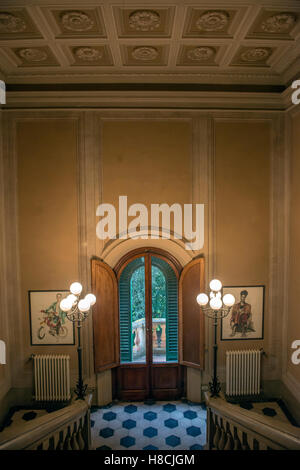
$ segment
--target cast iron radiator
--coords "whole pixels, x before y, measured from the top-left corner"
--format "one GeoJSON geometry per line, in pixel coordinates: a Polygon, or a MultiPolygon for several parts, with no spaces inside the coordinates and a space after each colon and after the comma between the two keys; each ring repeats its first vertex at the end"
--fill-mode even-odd
{"type": "Polygon", "coordinates": [[[235,351],[226,351],[226,395],[229,396],[254,395],[260,395],[261,369],[261,350],[239,350],[235,351]]]}
{"type": "Polygon", "coordinates": [[[35,401],[67,401],[71,398],[70,387],[70,355],[33,355],[34,365],[35,396],[35,401]]]}

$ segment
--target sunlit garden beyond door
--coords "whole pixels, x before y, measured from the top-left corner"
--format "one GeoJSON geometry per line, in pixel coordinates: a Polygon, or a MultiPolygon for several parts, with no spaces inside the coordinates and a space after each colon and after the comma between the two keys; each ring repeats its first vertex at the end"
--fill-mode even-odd
{"type": "MultiPolygon", "coordinates": [[[[165,277],[161,270],[156,266],[152,266],[152,344],[153,362],[166,362],[166,357],[166,282],[165,277]]],[[[145,306],[145,271],[143,266],[135,270],[131,278],[131,304],[132,326],[132,348],[133,352],[132,357],[134,362],[146,362],[146,335],[145,306]]]]}
{"type": "Polygon", "coordinates": [[[167,262],[162,259],[151,256],[151,276],[145,276],[145,258],[141,257],[134,260],[125,268],[120,278],[120,327],[121,363],[147,363],[147,361],[154,363],[177,362],[178,329],[177,294],[177,278],[167,262]],[[151,357],[147,358],[147,351],[151,357]],[[147,298],[149,300],[147,309],[147,298]]]}

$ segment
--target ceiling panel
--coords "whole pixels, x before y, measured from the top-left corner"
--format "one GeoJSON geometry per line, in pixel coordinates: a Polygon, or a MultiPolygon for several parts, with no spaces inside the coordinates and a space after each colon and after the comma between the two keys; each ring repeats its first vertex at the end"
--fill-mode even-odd
{"type": "Polygon", "coordinates": [[[86,81],[98,83],[144,83],[229,83],[277,85],[287,84],[300,68],[300,2],[296,0],[254,0],[178,1],[164,0],[155,3],[148,0],[142,2],[122,0],[92,1],[88,2],[65,0],[56,3],[45,0],[12,0],[0,6],[0,72],[8,83],[82,83],[86,81]]]}

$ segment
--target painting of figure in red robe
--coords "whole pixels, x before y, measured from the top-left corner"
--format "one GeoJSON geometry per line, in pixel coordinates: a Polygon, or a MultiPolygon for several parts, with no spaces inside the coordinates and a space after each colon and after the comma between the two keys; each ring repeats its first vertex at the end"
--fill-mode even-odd
{"type": "Polygon", "coordinates": [[[253,340],[258,339],[263,339],[264,313],[264,286],[234,286],[230,287],[224,287],[223,294],[230,293],[234,295],[235,299],[235,303],[231,308],[229,313],[226,317],[222,319],[221,326],[221,340],[245,340],[249,339],[253,340]]]}

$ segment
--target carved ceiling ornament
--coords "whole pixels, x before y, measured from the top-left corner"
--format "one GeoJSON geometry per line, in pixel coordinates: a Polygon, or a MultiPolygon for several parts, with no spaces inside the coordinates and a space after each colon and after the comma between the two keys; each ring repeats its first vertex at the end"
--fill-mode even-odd
{"type": "Polygon", "coordinates": [[[26,22],[23,19],[12,14],[11,13],[1,12],[0,15],[0,33],[19,33],[25,31],[27,28],[26,22]]]}
{"type": "Polygon", "coordinates": [[[217,10],[205,11],[201,16],[200,16],[196,22],[196,26],[200,31],[209,32],[221,31],[225,29],[228,25],[230,16],[226,11],[217,10]]]}
{"type": "Polygon", "coordinates": [[[152,31],[156,29],[160,26],[161,22],[159,13],[151,10],[138,10],[131,13],[129,17],[129,24],[130,28],[139,31],[147,32],[148,31],[152,31]]]}
{"type": "Polygon", "coordinates": [[[74,52],[75,56],[80,60],[90,62],[98,61],[103,57],[103,53],[98,49],[96,49],[92,47],[80,47],[74,50],[74,52]]]}
{"type": "Polygon", "coordinates": [[[88,31],[93,28],[94,24],[94,20],[86,13],[81,11],[74,11],[76,10],[62,13],[61,17],[61,21],[64,28],[71,31],[76,32],[83,32],[88,31]]]}
{"type": "Polygon", "coordinates": [[[23,48],[25,49],[21,49],[18,51],[18,55],[27,62],[40,62],[45,60],[49,57],[48,56],[45,50],[40,49],[36,48],[23,48]]]}
{"type": "Polygon", "coordinates": [[[158,57],[159,53],[157,49],[155,47],[147,46],[140,46],[135,48],[134,48],[131,54],[132,56],[135,60],[146,61],[150,61],[154,60],[158,57]]]}
{"type": "Polygon", "coordinates": [[[207,61],[212,58],[215,54],[216,53],[215,49],[214,49],[210,47],[197,47],[193,49],[190,49],[187,53],[187,58],[193,61],[203,62],[207,61]]]}
{"type": "Polygon", "coordinates": [[[241,59],[242,61],[251,63],[260,62],[265,60],[269,57],[271,53],[271,49],[269,48],[255,47],[256,48],[251,48],[244,51],[241,55],[241,59]]]}
{"type": "Polygon", "coordinates": [[[296,21],[296,15],[292,13],[286,13],[282,12],[282,13],[277,14],[269,17],[263,21],[261,25],[261,29],[265,32],[270,33],[285,33],[290,30],[295,23],[296,21]]]}

